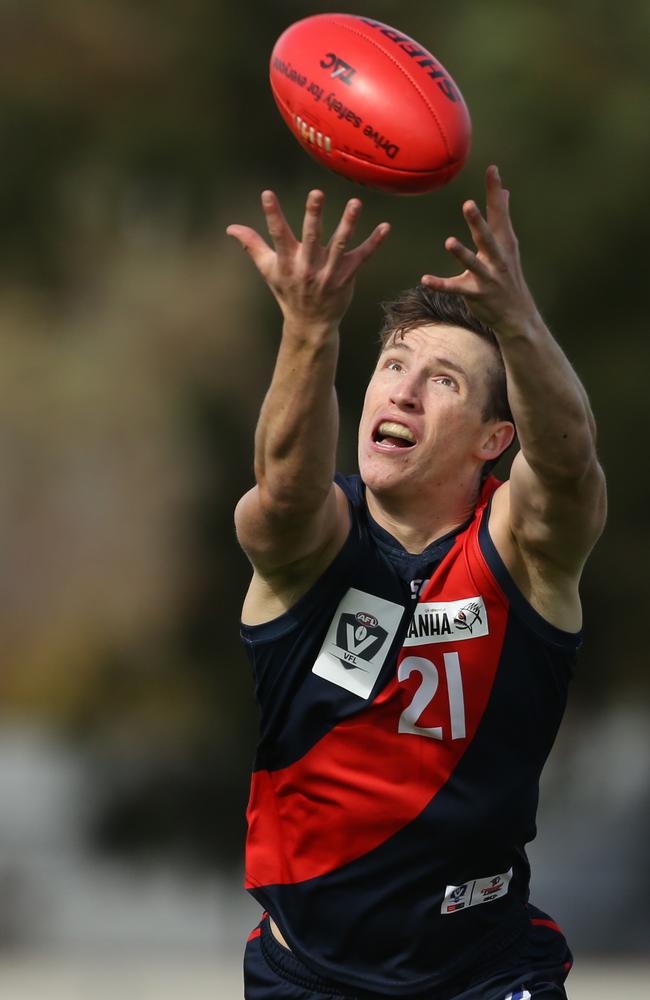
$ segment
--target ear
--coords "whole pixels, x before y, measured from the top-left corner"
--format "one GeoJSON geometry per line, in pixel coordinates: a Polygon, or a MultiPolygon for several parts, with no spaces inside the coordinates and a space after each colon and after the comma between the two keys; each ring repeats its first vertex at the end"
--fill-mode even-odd
{"type": "Polygon", "coordinates": [[[483,462],[490,461],[495,461],[511,444],[515,436],[515,428],[512,422],[508,421],[501,421],[490,423],[487,435],[484,436],[477,451],[477,455],[483,462]]]}

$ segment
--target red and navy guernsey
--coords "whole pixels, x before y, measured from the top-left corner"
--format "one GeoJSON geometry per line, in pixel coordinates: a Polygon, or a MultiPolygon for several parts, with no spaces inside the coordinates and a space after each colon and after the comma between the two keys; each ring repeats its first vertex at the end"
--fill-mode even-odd
{"type": "Polygon", "coordinates": [[[343,548],[316,584],[284,615],[260,626],[242,626],[242,634],[253,668],[262,722],[248,809],[246,886],[277,923],[294,953],[317,975],[367,991],[402,996],[441,986],[515,941],[526,929],[529,873],[525,844],[534,838],[539,777],[561,720],[580,636],[556,629],[535,612],[515,586],[489,537],[489,503],[499,481],[490,476],[471,520],[414,556],[369,517],[360,477],[336,477],[349,500],[352,527],[343,548]]]}

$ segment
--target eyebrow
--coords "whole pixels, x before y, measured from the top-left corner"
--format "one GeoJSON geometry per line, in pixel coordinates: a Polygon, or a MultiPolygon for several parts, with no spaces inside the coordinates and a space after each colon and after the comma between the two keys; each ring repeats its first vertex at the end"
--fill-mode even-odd
{"type": "MultiPolygon", "coordinates": [[[[447,358],[439,356],[435,356],[432,360],[437,364],[450,369],[468,378],[468,372],[461,366],[447,358]]],[[[405,350],[409,352],[413,351],[412,347],[404,341],[397,342],[393,340],[384,349],[381,353],[389,353],[395,350],[405,350]]]]}

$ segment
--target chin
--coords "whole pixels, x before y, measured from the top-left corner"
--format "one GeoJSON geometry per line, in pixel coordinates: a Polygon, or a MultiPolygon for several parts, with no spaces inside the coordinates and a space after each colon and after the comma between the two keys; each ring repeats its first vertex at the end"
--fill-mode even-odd
{"type": "Polygon", "coordinates": [[[376,495],[397,491],[401,488],[412,483],[412,470],[392,460],[387,461],[377,460],[376,456],[366,457],[359,456],[359,469],[361,478],[365,485],[376,495]]]}

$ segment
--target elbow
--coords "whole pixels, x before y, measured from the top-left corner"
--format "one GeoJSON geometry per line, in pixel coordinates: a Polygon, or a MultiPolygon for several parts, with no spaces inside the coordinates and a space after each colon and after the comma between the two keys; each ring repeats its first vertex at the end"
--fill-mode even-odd
{"type": "Polygon", "coordinates": [[[549,477],[548,482],[556,494],[561,493],[569,503],[573,501],[581,510],[585,511],[598,537],[603,533],[607,515],[607,494],[605,474],[593,450],[590,454],[580,456],[570,465],[556,471],[554,478],[549,477]]]}
{"type": "Polygon", "coordinates": [[[309,482],[300,477],[291,477],[287,475],[278,475],[258,480],[259,498],[260,507],[268,517],[274,517],[285,521],[293,517],[308,516],[323,507],[332,489],[331,480],[326,483],[309,482]]]}
{"type": "Polygon", "coordinates": [[[577,484],[604,476],[598,461],[593,430],[586,424],[578,430],[563,430],[552,442],[546,438],[539,442],[539,447],[526,448],[522,441],[522,450],[527,461],[539,477],[550,483],[565,484],[577,484]]]}

